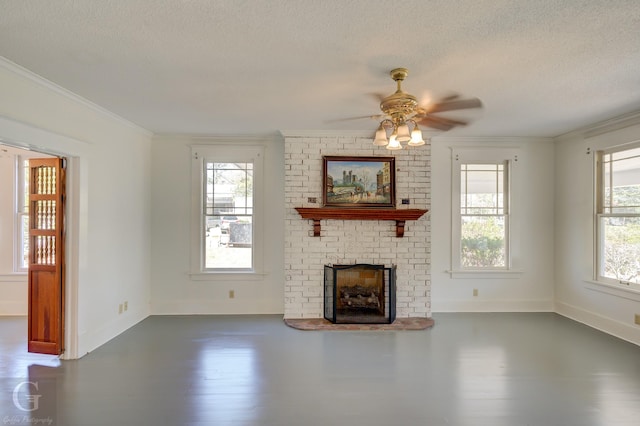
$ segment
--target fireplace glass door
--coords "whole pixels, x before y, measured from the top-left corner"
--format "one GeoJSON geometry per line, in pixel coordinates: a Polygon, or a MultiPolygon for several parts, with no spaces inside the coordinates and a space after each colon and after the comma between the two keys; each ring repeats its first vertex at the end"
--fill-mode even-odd
{"type": "Polygon", "coordinates": [[[396,269],[395,265],[389,268],[382,265],[360,264],[352,265],[325,265],[324,280],[324,315],[327,320],[338,323],[379,324],[392,323],[395,319],[395,281],[396,269]]]}

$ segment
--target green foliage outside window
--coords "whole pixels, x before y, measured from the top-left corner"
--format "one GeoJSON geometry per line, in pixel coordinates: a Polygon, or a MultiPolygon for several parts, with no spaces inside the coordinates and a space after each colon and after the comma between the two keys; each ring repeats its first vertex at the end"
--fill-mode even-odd
{"type": "Polygon", "coordinates": [[[604,231],[604,276],[618,280],[633,282],[640,282],[640,218],[634,217],[603,217],[604,231]]]}
{"type": "Polygon", "coordinates": [[[462,223],[461,248],[461,258],[462,266],[466,268],[478,268],[505,267],[506,250],[505,245],[505,234],[504,221],[502,216],[464,216],[462,223]]]}

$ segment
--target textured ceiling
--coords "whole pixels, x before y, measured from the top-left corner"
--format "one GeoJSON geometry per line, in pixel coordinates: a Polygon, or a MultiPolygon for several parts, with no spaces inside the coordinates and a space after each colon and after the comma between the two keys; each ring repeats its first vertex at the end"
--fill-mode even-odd
{"type": "Polygon", "coordinates": [[[379,113],[378,102],[371,93],[391,94],[396,88],[388,73],[392,68],[407,67],[410,72],[403,88],[424,101],[453,93],[480,98],[486,107],[469,113],[474,123],[449,133],[460,136],[555,136],[595,122],[640,109],[640,3],[636,0],[438,0],[377,1],[373,0],[20,0],[0,0],[0,54],[9,60],[155,133],[234,134],[270,133],[280,130],[374,130],[377,124],[369,119],[330,123],[326,120],[379,113]]]}

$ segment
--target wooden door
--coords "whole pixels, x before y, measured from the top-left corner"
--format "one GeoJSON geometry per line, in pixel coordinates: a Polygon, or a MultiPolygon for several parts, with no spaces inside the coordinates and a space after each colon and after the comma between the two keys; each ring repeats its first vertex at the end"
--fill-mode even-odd
{"type": "Polygon", "coordinates": [[[29,259],[28,282],[28,352],[60,355],[64,350],[64,211],[65,179],[63,159],[59,158],[30,159],[29,200],[29,259]]]}

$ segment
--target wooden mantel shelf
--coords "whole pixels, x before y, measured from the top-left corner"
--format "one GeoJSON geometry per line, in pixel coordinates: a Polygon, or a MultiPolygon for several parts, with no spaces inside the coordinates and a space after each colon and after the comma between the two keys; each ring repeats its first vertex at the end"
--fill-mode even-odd
{"type": "Polygon", "coordinates": [[[310,219],[314,221],[314,236],[320,236],[321,226],[321,220],[325,219],[344,220],[391,220],[396,222],[396,237],[404,237],[405,220],[417,220],[429,210],[415,209],[375,208],[333,208],[329,207],[313,208],[309,208],[297,207],[296,209],[303,219],[310,219]]]}

